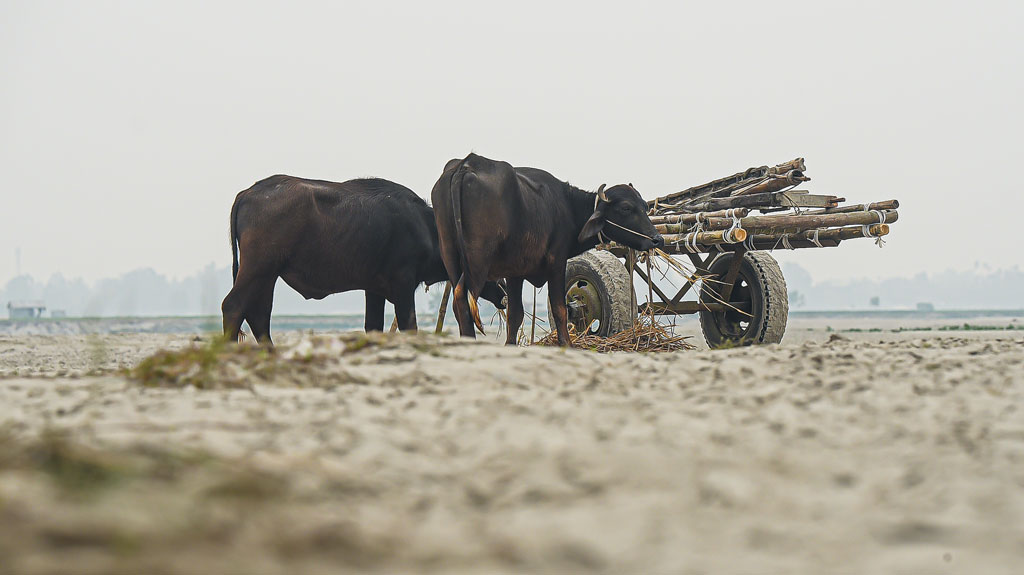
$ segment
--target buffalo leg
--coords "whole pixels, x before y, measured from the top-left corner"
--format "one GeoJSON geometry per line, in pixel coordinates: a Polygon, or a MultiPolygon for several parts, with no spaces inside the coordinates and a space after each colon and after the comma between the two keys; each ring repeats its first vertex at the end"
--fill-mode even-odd
{"type": "Polygon", "coordinates": [[[385,301],[384,297],[367,291],[365,294],[365,305],[364,326],[365,332],[378,331],[383,331],[384,327],[385,301]]]}
{"type": "Polygon", "coordinates": [[[227,340],[238,341],[242,323],[248,319],[250,310],[258,299],[266,282],[266,278],[248,273],[248,269],[243,267],[235,279],[233,286],[223,301],[222,306],[224,335],[227,340]]]}
{"type": "Polygon", "coordinates": [[[507,278],[507,328],[506,345],[515,345],[518,341],[518,333],[524,318],[524,312],[522,298],[523,278],[507,278]]]}
{"type": "Polygon", "coordinates": [[[273,345],[270,330],[274,291],[276,282],[276,277],[275,280],[262,285],[253,301],[248,307],[246,315],[246,320],[253,332],[253,335],[257,341],[262,344],[273,345]]]}
{"type": "Polygon", "coordinates": [[[242,324],[244,321],[244,299],[243,290],[236,284],[229,292],[222,303],[223,324],[224,336],[227,341],[238,341],[242,324]]]}
{"type": "Polygon", "coordinates": [[[469,299],[469,292],[467,288],[464,284],[464,278],[460,278],[453,292],[453,307],[459,327],[460,335],[464,337],[475,338],[476,336],[473,317],[470,310],[469,299]]]}
{"type": "Polygon", "coordinates": [[[567,311],[565,297],[565,264],[563,261],[561,266],[554,266],[557,271],[548,279],[548,287],[549,305],[556,324],[555,327],[559,345],[563,347],[568,346],[569,342],[567,320],[567,311]]]}
{"type": "Polygon", "coordinates": [[[415,303],[415,288],[407,292],[396,298],[395,305],[395,311],[398,327],[403,332],[418,332],[415,303]]]}
{"type": "Polygon", "coordinates": [[[438,228],[441,256],[451,285],[453,289],[451,301],[452,308],[458,324],[461,336],[476,337],[473,328],[473,322],[470,316],[468,301],[464,287],[460,287],[459,283],[462,278],[463,269],[461,269],[459,251],[454,245],[453,240],[447,240],[445,227],[441,223],[440,217],[436,211],[435,215],[438,219],[438,228]]]}
{"type": "MultiPolygon", "coordinates": [[[[470,308],[469,300],[471,288],[468,276],[468,270],[462,269],[459,250],[453,246],[451,241],[446,241],[444,227],[439,224],[439,231],[441,256],[453,288],[452,299],[452,308],[458,324],[460,336],[464,337],[475,338],[476,334],[474,327],[475,323],[470,308]]],[[[467,253],[467,268],[473,269],[472,261],[467,253]]],[[[479,293],[479,288],[483,285],[482,281],[475,293],[479,293]]],[[[478,261],[490,261],[489,257],[478,261]]]]}

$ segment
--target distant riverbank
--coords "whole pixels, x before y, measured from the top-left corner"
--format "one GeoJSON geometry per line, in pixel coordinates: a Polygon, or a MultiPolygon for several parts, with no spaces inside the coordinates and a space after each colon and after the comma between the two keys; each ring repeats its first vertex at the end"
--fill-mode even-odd
{"type": "MultiPolygon", "coordinates": [[[[825,328],[831,326],[837,331],[864,329],[914,329],[925,326],[935,330],[961,328],[966,324],[972,326],[1024,325],[1024,310],[852,310],[790,311],[790,331],[809,323],[825,328]]],[[[45,318],[26,320],[0,320],[0,335],[64,335],[142,333],[179,334],[204,334],[221,331],[221,318],[217,316],[163,316],[155,317],[45,318]]],[[[273,332],[311,331],[315,332],[361,330],[363,326],[363,314],[339,314],[335,315],[275,315],[272,320],[273,332]]],[[[421,329],[432,329],[437,321],[434,314],[420,314],[418,321],[421,329]]],[[[681,328],[696,322],[696,316],[680,316],[673,322],[681,328]]],[[[445,327],[451,330],[456,325],[454,315],[448,312],[445,327]]],[[[544,313],[539,313],[538,331],[547,329],[544,313]]],[[[491,321],[490,335],[497,331],[498,319],[496,315],[491,321]]],[[[672,323],[673,318],[665,317],[666,322],[672,323]]],[[[389,326],[392,318],[388,316],[386,321],[389,326]]]]}

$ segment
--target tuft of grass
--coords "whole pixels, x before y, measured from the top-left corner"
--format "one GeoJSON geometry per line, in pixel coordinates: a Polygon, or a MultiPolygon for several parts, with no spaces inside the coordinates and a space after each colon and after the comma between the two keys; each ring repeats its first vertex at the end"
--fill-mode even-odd
{"type": "Polygon", "coordinates": [[[246,460],[224,459],[204,451],[171,449],[157,444],[139,444],[123,448],[86,445],[74,440],[67,430],[44,429],[38,436],[21,437],[6,427],[0,427],[0,473],[11,470],[33,474],[41,481],[49,480],[55,489],[55,495],[73,502],[89,502],[108,490],[142,482],[177,483],[188,477],[207,477],[215,480],[204,493],[209,497],[242,500],[273,499],[287,496],[289,485],[285,477],[253,467],[246,460]]]}
{"type": "Polygon", "coordinates": [[[733,349],[747,346],[745,339],[733,339],[729,338],[731,339],[726,339],[719,343],[714,349],[717,350],[733,349]]]}
{"type": "Polygon", "coordinates": [[[34,468],[44,472],[66,495],[80,497],[92,496],[102,490],[115,484],[133,473],[130,465],[123,461],[103,453],[72,442],[65,431],[45,430],[37,440],[21,447],[16,456],[6,462],[9,466],[34,468]]]}
{"type": "MultiPolygon", "coordinates": [[[[301,355],[280,354],[267,346],[238,345],[219,336],[177,351],[160,351],[142,361],[135,367],[125,372],[126,377],[146,387],[180,387],[193,386],[199,389],[251,389],[253,380],[265,380],[290,369],[301,370],[345,356],[373,349],[396,346],[418,338],[396,333],[344,333],[336,339],[313,336],[311,348],[301,355]],[[341,347],[324,345],[340,341],[341,347]]],[[[412,345],[422,352],[422,347],[437,345],[420,341],[412,345]]],[[[357,357],[347,361],[358,361],[357,357]]]]}
{"type": "Polygon", "coordinates": [[[345,351],[347,353],[355,352],[374,344],[375,342],[371,341],[370,336],[364,333],[359,333],[350,339],[352,340],[346,342],[345,351]]]}
{"type": "Polygon", "coordinates": [[[214,386],[213,371],[224,353],[227,343],[225,339],[217,337],[204,344],[196,345],[177,351],[161,351],[145,359],[127,373],[128,377],[147,387],[170,386],[181,387],[192,385],[201,389],[208,389],[214,386]]]}

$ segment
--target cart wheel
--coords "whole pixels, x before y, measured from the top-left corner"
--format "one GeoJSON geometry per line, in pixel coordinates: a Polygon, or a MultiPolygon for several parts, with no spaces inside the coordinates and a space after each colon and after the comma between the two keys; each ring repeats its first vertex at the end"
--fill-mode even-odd
{"type": "MultiPolygon", "coordinates": [[[[575,326],[577,334],[586,329],[593,335],[606,336],[625,330],[632,326],[636,316],[636,308],[630,293],[629,274],[622,262],[609,252],[602,250],[591,250],[568,261],[566,269],[566,297],[569,323],[575,326]]],[[[548,311],[548,325],[552,331],[556,330],[553,315],[548,311]]]]}
{"type": "MultiPolygon", "coordinates": [[[[734,309],[723,311],[699,311],[699,319],[704,337],[711,349],[734,345],[781,343],[784,334],[788,316],[788,298],[786,284],[781,270],[777,262],[771,255],[761,252],[748,252],[744,256],[729,299],[734,309]]],[[[710,281],[703,281],[700,297],[701,303],[720,303],[723,285],[710,281]]],[[[734,254],[721,254],[711,265],[709,271],[719,280],[726,275],[734,254]]]]}

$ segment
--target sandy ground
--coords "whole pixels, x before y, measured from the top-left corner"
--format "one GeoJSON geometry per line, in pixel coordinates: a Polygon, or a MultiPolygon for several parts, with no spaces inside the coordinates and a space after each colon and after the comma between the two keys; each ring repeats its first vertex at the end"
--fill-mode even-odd
{"type": "Polygon", "coordinates": [[[808,319],[779,346],[655,355],[591,353],[461,342],[453,338],[283,334],[273,355],[249,347],[211,348],[182,335],[41,336],[0,338],[0,573],[300,573],[369,572],[842,573],[1017,573],[1024,560],[1024,335],[1020,332],[846,332],[808,319]],[[199,348],[152,364],[135,379],[120,372],[160,349],[185,349],[199,348]]]}

